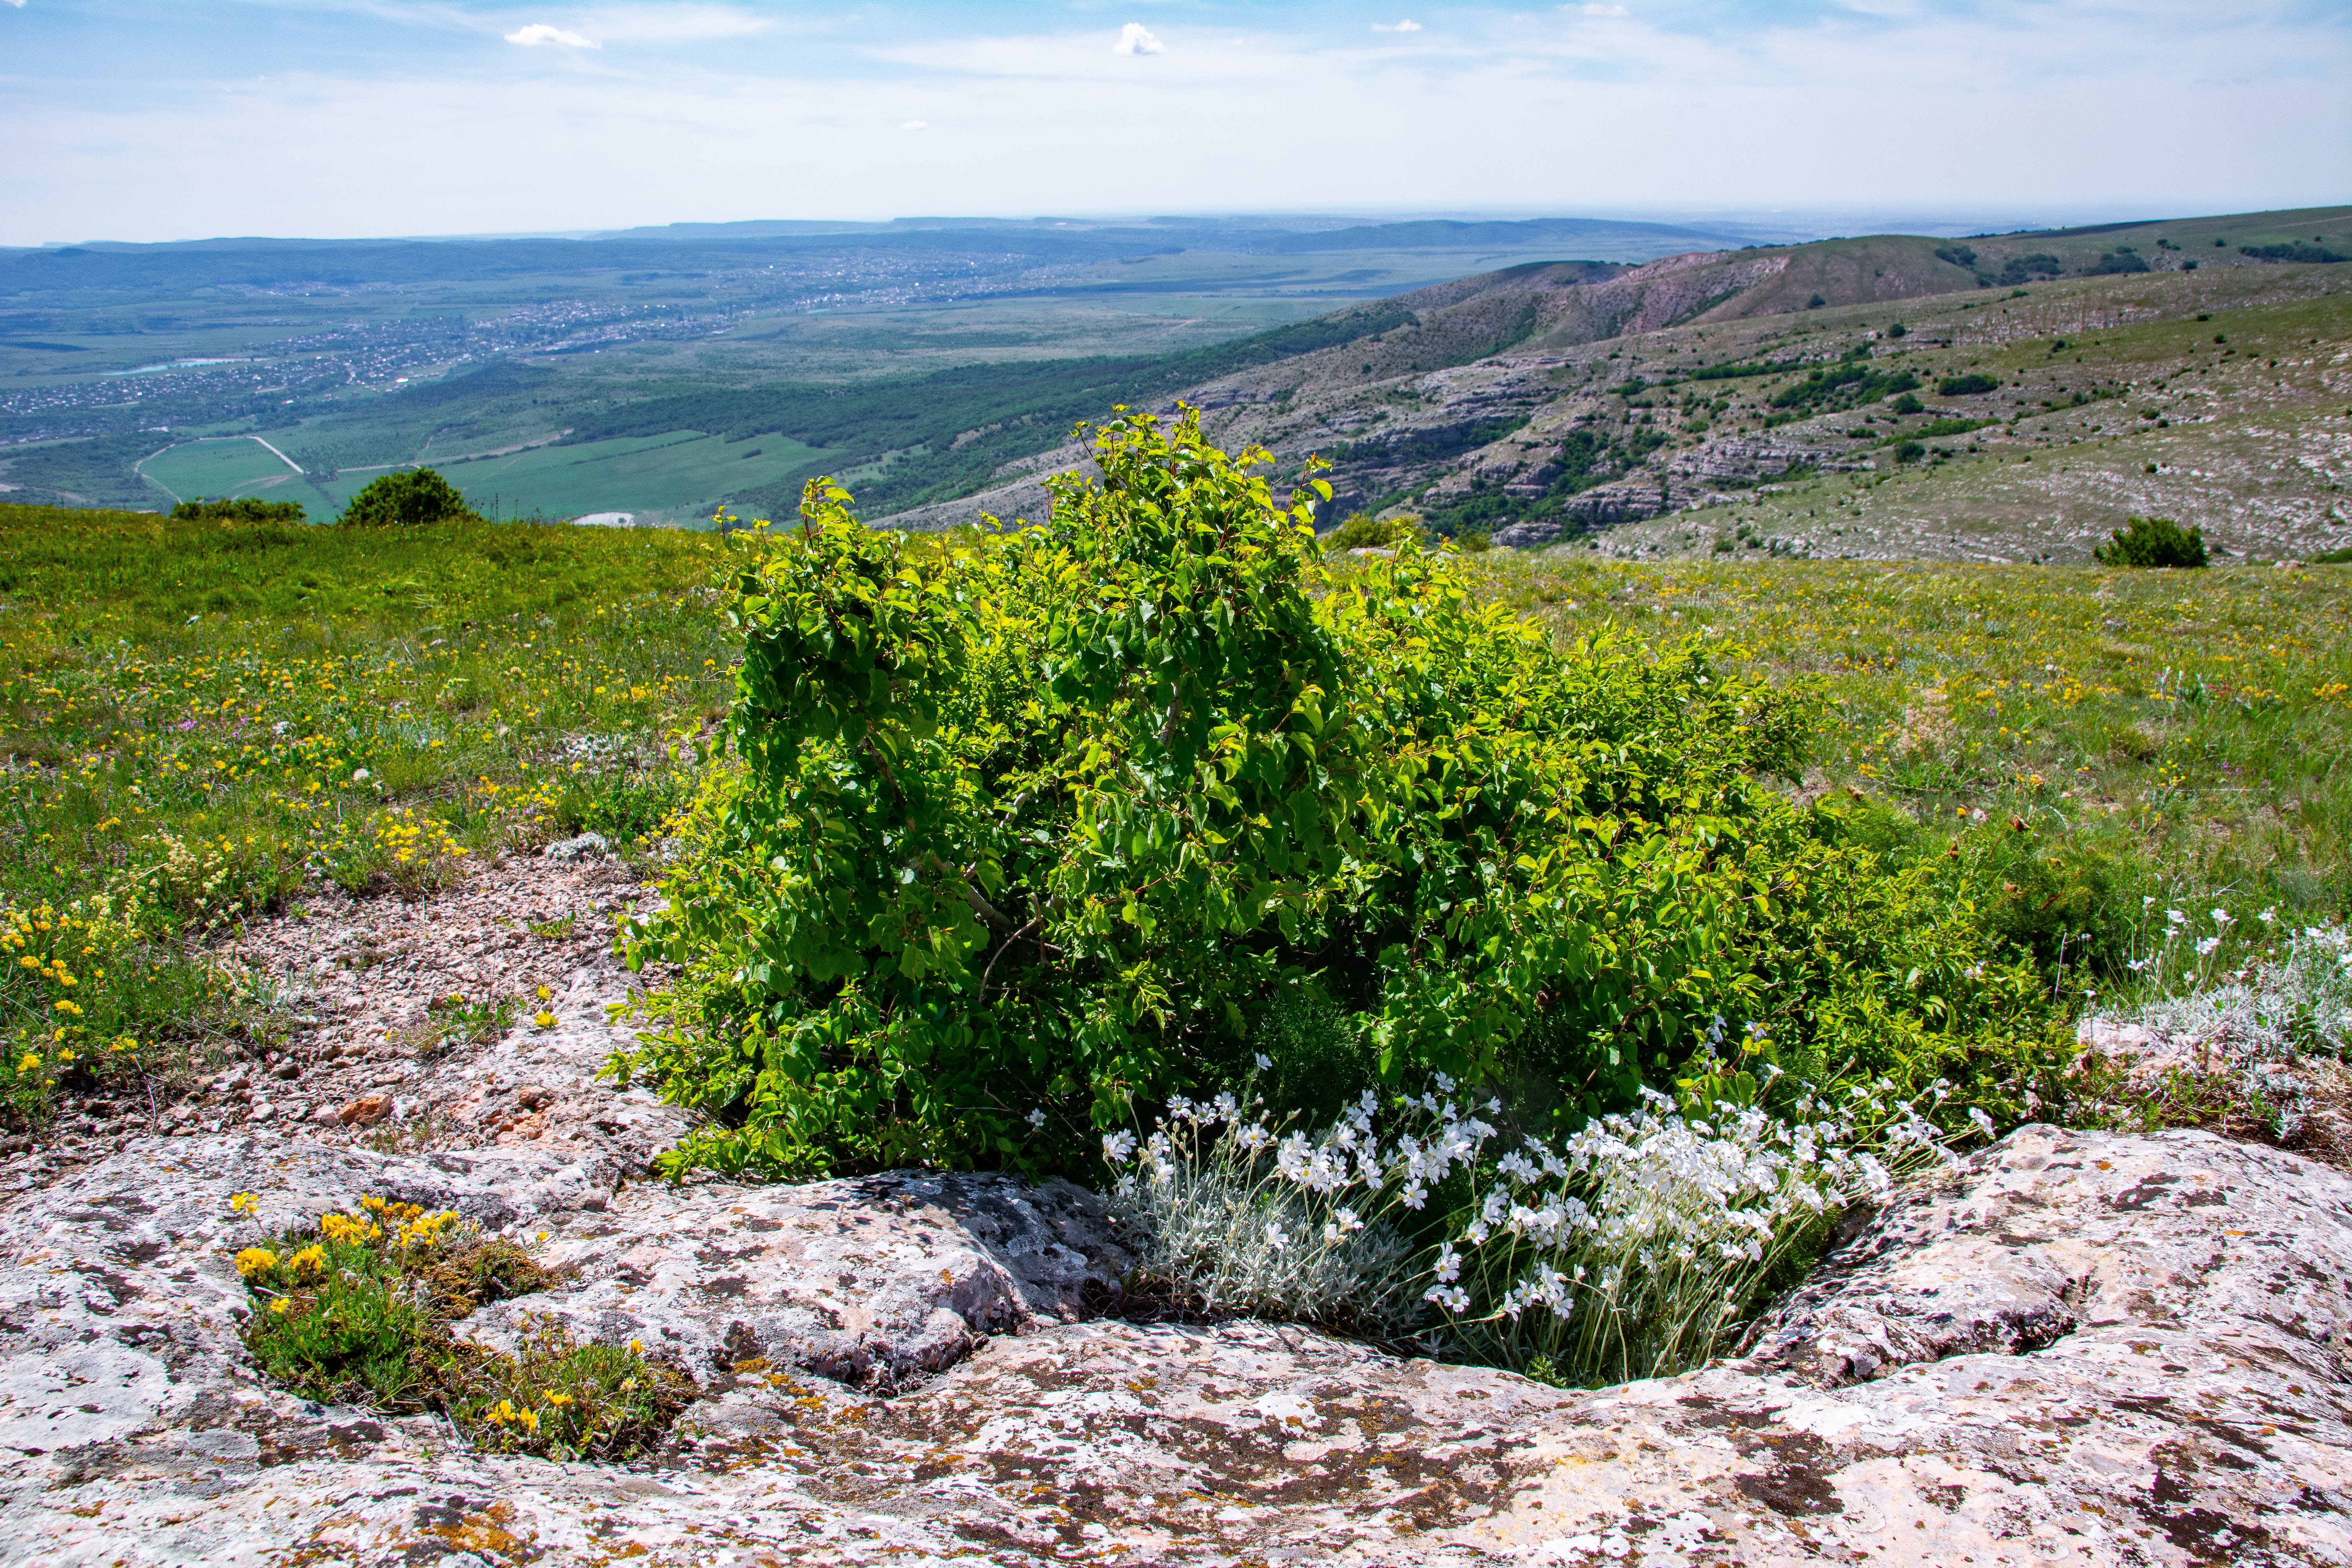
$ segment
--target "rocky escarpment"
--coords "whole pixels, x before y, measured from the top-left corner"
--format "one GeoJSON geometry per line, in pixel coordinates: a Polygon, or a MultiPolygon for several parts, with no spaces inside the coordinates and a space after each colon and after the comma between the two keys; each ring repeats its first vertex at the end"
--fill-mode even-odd
{"type": "MultiPolygon", "coordinates": [[[[1294,1327],[1125,1321],[1114,1314],[1127,1253],[1098,1200],[1073,1186],[917,1172],[796,1186],[644,1181],[628,1148],[666,1110],[618,1135],[596,1131],[634,1092],[585,1081],[590,1051],[537,1057],[528,1069],[568,1118],[531,1128],[448,1114],[440,1142],[419,1150],[310,1119],[205,1114],[219,1130],[152,1131],[18,1186],[0,1206],[0,1562],[62,1563],[2342,1563],[2352,1560],[2352,1178],[2300,1156],[2190,1131],[2139,1137],[2026,1127],[1870,1218],[1762,1326],[1746,1360],[1600,1391],[1559,1391],[1504,1373],[1399,1358],[1294,1327]],[[568,1274],[557,1290],[478,1311],[460,1331],[501,1344],[526,1308],[677,1352],[700,1390],[663,1452],[626,1468],[476,1454],[439,1420],[310,1405],[263,1384],[242,1348],[236,1247],[370,1192],[444,1207],[526,1240],[568,1274]]],[[[546,1032],[525,1028],[425,1070],[404,1091],[421,1105],[466,1106],[486,1073],[546,1032]]],[[[582,1010],[621,981],[604,960],[578,963],[564,994],[582,1010]]]]}

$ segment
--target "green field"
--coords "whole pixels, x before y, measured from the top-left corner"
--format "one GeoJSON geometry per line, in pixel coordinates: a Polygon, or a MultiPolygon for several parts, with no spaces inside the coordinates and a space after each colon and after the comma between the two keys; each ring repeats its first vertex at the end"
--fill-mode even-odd
{"type": "Polygon", "coordinates": [[[140,463],[137,469],[159,492],[160,505],[203,496],[258,496],[274,500],[295,500],[315,513],[322,503],[318,489],[272,451],[249,437],[197,440],[170,447],[140,463]]]}
{"type": "MultiPolygon", "coordinates": [[[[600,511],[625,510],[638,513],[640,521],[683,522],[706,519],[730,494],[772,483],[819,456],[819,449],[773,434],[736,441],[688,430],[641,437],[611,438],[575,446],[547,446],[509,455],[432,465],[485,512],[520,509],[565,518],[600,511]]],[[[373,475],[348,472],[327,487],[344,500],[373,475]]]]}
{"type": "MultiPolygon", "coordinates": [[[[572,446],[547,445],[495,456],[428,462],[487,514],[504,516],[519,512],[563,519],[601,511],[633,511],[640,522],[678,524],[705,521],[730,494],[775,482],[820,456],[820,449],[770,435],[735,441],[685,429],[646,437],[618,437],[572,446]]],[[[358,491],[388,468],[349,468],[324,478],[296,473],[257,440],[234,438],[185,443],[159,453],[141,465],[140,471],[158,491],[158,506],[202,496],[248,496],[300,502],[313,521],[331,521],[358,491]]]]}

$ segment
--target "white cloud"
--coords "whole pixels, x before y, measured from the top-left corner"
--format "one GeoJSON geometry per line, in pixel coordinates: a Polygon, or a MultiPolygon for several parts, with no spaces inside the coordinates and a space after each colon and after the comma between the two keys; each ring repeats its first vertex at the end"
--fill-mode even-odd
{"type": "Polygon", "coordinates": [[[1140,23],[1129,22],[1123,28],[1118,39],[1112,46],[1112,53],[1125,56],[1162,54],[1166,47],[1140,23]]]}
{"type": "Polygon", "coordinates": [[[129,93],[61,44],[5,67],[13,159],[0,159],[0,245],[70,236],[131,239],[242,233],[335,236],[615,227],[691,219],[1066,211],[1074,191],[1135,192],[1131,148],[1104,126],[1185,124],[1191,155],[1159,165],[1135,201],[1156,212],[1509,208],[1527,213],[1823,205],[1899,186],[1925,210],[2120,216],[2311,205],[2352,187],[2352,140],[2310,133],[2352,111],[2342,10],[2293,22],[2191,0],[2106,0],[1934,9],[1926,21],[1885,23],[1832,4],[1768,26],[1671,27],[1646,4],[1616,26],[1587,26],[1580,5],[1546,0],[1539,26],[1456,10],[1424,37],[1262,26],[1243,47],[1172,49],[1148,62],[1105,60],[1104,20],[1003,33],[796,20],[695,54],[623,43],[607,18],[663,8],[620,0],[543,0],[602,51],[545,47],[530,63],[579,68],[532,71],[480,48],[522,21],[414,0],[396,6],[418,45],[331,72],[268,55],[238,80],[148,67],[129,93]],[[1799,123],[1832,92],[1865,121],[1968,124],[1976,156],[1923,166],[1903,138],[1858,138],[1832,162],[1796,160],[1755,127],[1799,123]],[[2156,101],[2179,106],[2208,132],[2172,144],[2103,135],[2156,101]],[[958,132],[879,137],[888,105],[912,101],[958,132]],[[1488,155],[1532,138],[1580,144],[1590,155],[1528,163],[1488,155]],[[211,175],[268,147],[277,179],[228,189],[211,175]],[[1934,72],[1887,72],[1888,58],[1937,60],[1934,72]],[[2075,154],[2047,158],[2053,137],[2075,154]]]}
{"type": "Polygon", "coordinates": [[[1563,10],[1574,10],[1587,16],[1618,18],[1626,17],[1630,13],[1625,5],[1614,4],[1587,3],[1574,7],[1561,6],[1563,10]]]}
{"type": "Polygon", "coordinates": [[[553,44],[572,48],[601,48],[600,43],[579,34],[544,23],[534,23],[503,36],[508,42],[529,47],[553,44]]]}
{"type": "Polygon", "coordinates": [[[901,123],[898,128],[901,132],[918,132],[930,129],[929,122],[922,120],[910,120],[901,123]]]}
{"type": "Polygon", "coordinates": [[[1422,25],[1406,17],[1394,24],[1372,24],[1372,30],[1378,32],[1412,33],[1423,31],[1422,25]]]}
{"type": "Polygon", "coordinates": [[[597,9],[589,13],[584,23],[602,39],[618,42],[658,44],[703,42],[741,37],[773,30],[774,21],[732,6],[700,4],[652,5],[638,5],[597,9]]]}

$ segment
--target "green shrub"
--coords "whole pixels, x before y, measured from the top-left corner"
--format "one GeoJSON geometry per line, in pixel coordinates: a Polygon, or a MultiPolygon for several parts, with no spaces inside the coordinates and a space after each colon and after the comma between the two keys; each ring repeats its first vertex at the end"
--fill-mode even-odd
{"type": "Polygon", "coordinates": [[[1909,416],[1923,412],[1924,405],[1915,394],[1906,392],[1896,397],[1888,406],[1891,412],[1898,416],[1909,416]]]}
{"type": "Polygon", "coordinates": [[[1844,407],[1879,400],[1891,395],[1913,391],[1922,384],[1907,370],[1889,374],[1874,371],[1867,357],[1853,357],[1838,365],[1813,370],[1804,378],[1769,398],[1771,406],[1800,409],[1844,407]]]}
{"type": "Polygon", "coordinates": [[[1426,536],[1420,519],[1409,515],[1381,519],[1356,512],[1321,538],[1325,550],[1334,552],[1363,548],[1389,548],[1409,540],[1421,540],[1426,536]]]}
{"type": "Polygon", "coordinates": [[[2063,271],[2063,263],[2054,256],[2045,253],[2034,253],[2012,258],[2004,265],[1996,281],[2004,286],[2017,286],[2036,279],[2055,278],[2063,271]]]}
{"type": "Polygon", "coordinates": [[[1708,1016],[1754,1025],[1773,1062],[1851,1061],[1904,1082],[1974,1069],[2047,1031],[2047,993],[1983,938],[1967,890],[1887,866],[1845,835],[1837,805],[1799,808],[1766,783],[1802,765],[1813,700],[1720,672],[1696,643],[1661,658],[1605,636],[1568,651],[1475,592],[1454,558],[1402,542],[1396,557],[1330,574],[1311,544],[1307,504],[1288,508],[1189,422],[1170,434],[1137,415],[1100,432],[1101,483],[1059,479],[1050,524],[925,553],[856,521],[839,488],[812,486],[799,529],[755,537],[728,606],[747,639],[730,731],[734,759],[707,778],[659,912],[626,933],[629,960],[679,964],[637,1049],[614,1062],[705,1118],[665,1167],[803,1173],[915,1161],[1072,1169],[1093,1160],[1097,1132],[1265,1058],[1279,1079],[1294,1037],[1312,1039],[1332,1089],[1450,1074],[1572,1124],[1674,1078],[1708,1016]]]}
{"type": "Polygon", "coordinates": [[[198,498],[175,503],[170,514],[173,521],[205,521],[304,523],[307,512],[299,502],[265,500],[247,496],[243,498],[198,498]]]}
{"type": "Polygon", "coordinates": [[[2000,384],[1995,378],[1973,374],[1942,378],[1937,384],[1938,395],[1948,397],[1977,395],[1995,391],[2000,384]]]}
{"type": "Polygon", "coordinates": [[[2110,543],[2094,549],[2095,559],[2106,565],[2129,567],[2204,568],[2208,563],[2208,551],[2200,528],[2182,530],[2172,519],[2132,517],[2127,520],[2127,529],[2114,531],[2110,543]]]}
{"type": "Polygon", "coordinates": [[[1897,463],[1906,464],[1917,461],[1925,456],[1926,448],[1919,441],[1906,439],[1896,444],[1893,448],[1892,454],[1897,463]]]}
{"type": "Polygon", "coordinates": [[[459,491],[433,469],[422,468],[388,473],[371,482],[353,496],[338,521],[345,526],[418,526],[447,521],[481,521],[479,516],[471,510],[459,491]]]}
{"type": "Polygon", "coordinates": [[[2241,254],[2258,259],[2309,263],[2338,263],[2352,260],[2352,253],[2338,252],[2326,246],[2324,242],[2310,243],[2298,240],[2290,243],[2240,247],[2241,254]]]}

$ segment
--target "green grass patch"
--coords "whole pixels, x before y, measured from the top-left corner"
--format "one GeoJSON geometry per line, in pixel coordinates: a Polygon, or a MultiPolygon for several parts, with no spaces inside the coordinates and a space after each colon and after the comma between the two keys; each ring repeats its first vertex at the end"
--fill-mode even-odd
{"type": "Polygon", "coordinates": [[[366,531],[0,506],[0,942],[8,952],[0,977],[0,1091],[23,1115],[259,1049],[270,1037],[265,994],[256,982],[214,963],[207,939],[324,879],[366,894],[422,898],[495,853],[591,826],[625,847],[651,835],[689,786],[697,736],[726,705],[734,651],[713,610],[727,552],[709,534],[468,522],[366,531]]]}
{"type": "Polygon", "coordinates": [[[371,1196],[353,1213],[329,1213],[316,1226],[239,1251],[236,1262],[253,1305],[244,1340],[266,1378],[306,1399],[360,1405],[392,1413],[438,1410],[481,1449],[563,1459],[626,1459],[658,1439],[693,1394],[692,1381],[674,1358],[647,1357],[638,1344],[581,1343],[549,1319],[529,1320],[515,1354],[455,1339],[449,1327],[485,1304],[543,1291],[552,1279],[521,1247],[465,1227],[456,1214],[371,1196]]]}

